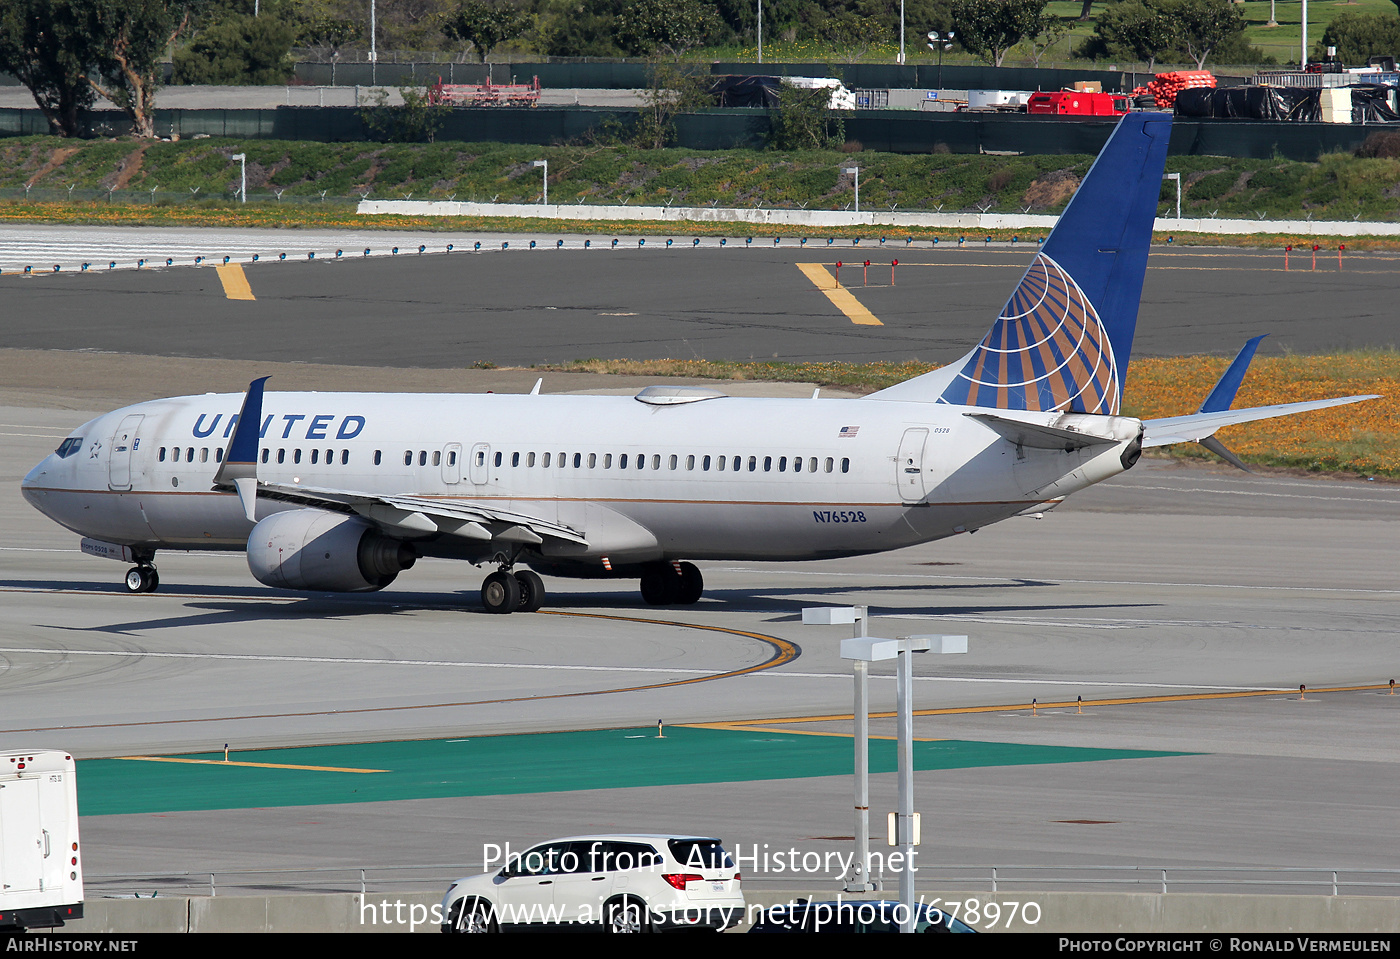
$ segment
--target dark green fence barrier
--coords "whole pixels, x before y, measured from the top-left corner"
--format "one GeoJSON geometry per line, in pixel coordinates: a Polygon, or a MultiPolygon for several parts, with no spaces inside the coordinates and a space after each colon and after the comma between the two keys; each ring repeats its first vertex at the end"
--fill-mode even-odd
{"type": "Polygon", "coordinates": [[[481,64],[477,63],[325,63],[303,62],[295,65],[296,80],[306,84],[338,86],[398,86],[405,83],[426,84],[441,80],[446,83],[471,84],[483,83],[489,74],[492,83],[528,83],[537,75],[544,88],[636,89],[647,86],[648,65],[642,62],[538,62],[481,64]]]}
{"type": "MultiPolygon", "coordinates": [[[[860,142],[865,149],[901,153],[941,151],[960,153],[1097,154],[1113,127],[1113,120],[1078,120],[998,114],[938,114],[909,111],[860,111],[845,121],[846,138],[860,142]]],[[[1315,161],[1324,153],[1355,150],[1372,133],[1400,131],[1400,124],[1359,125],[1214,119],[1176,120],[1169,149],[1172,155],[1206,155],[1315,161]]],[[[160,110],[155,120],[158,136],[187,138],[198,136],[338,142],[368,140],[359,109],[305,106],[258,110],[160,110]]],[[[636,122],[637,110],[624,108],[544,107],[455,109],[449,112],[436,138],[441,141],[530,143],[545,145],[572,142],[625,131],[636,122]]],[[[677,117],[678,145],[686,149],[709,150],[763,147],[771,129],[771,116],[762,109],[714,110],[677,117]]],[[[0,136],[48,134],[48,123],[37,109],[0,109],[0,136]]],[[[92,111],[85,116],[89,136],[108,137],[130,134],[131,123],[117,111],[92,111]]]]}
{"type": "MultiPolygon", "coordinates": [[[[679,64],[681,70],[718,74],[840,77],[848,88],[1001,89],[1022,90],[1059,89],[1080,80],[1101,82],[1105,91],[1124,92],[1151,81],[1151,73],[1130,73],[1092,69],[1052,69],[958,65],[921,64],[904,66],[876,63],[745,63],[679,64]]],[[[446,83],[482,83],[489,74],[492,83],[528,82],[537,75],[545,88],[637,89],[647,86],[648,64],[639,61],[569,62],[475,63],[342,63],[300,62],[295,65],[295,77],[299,83],[332,86],[392,86],[435,83],[439,77],[446,83]]],[[[1217,76],[1219,85],[1227,86],[1245,82],[1243,77],[1217,76]]],[[[0,86],[18,83],[13,77],[0,73],[0,86]]],[[[162,83],[169,83],[170,64],[165,64],[162,83]]]]}

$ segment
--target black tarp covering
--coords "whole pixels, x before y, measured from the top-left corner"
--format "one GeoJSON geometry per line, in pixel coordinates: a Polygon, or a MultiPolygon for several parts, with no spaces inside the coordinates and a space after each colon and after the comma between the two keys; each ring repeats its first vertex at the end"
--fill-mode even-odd
{"type": "MultiPolygon", "coordinates": [[[[1237,118],[1317,122],[1321,120],[1320,90],[1315,88],[1248,86],[1218,89],[1190,89],[1181,91],[1176,98],[1176,113],[1184,117],[1237,118]]],[[[1352,102],[1352,123],[1393,122],[1400,118],[1389,105],[1389,92],[1387,88],[1373,85],[1350,86],[1352,102]]]]}
{"type": "Polygon", "coordinates": [[[779,104],[779,92],[781,88],[781,79],[773,76],[748,76],[727,75],[714,77],[708,89],[709,93],[715,97],[717,107],[751,107],[776,108],[779,104]]]}
{"type": "Polygon", "coordinates": [[[1304,121],[1320,121],[1320,90],[1313,88],[1247,86],[1216,89],[1186,89],[1178,94],[1175,105],[1177,114],[1187,117],[1233,118],[1304,121]]]}
{"type": "Polygon", "coordinates": [[[1382,86],[1367,85],[1352,87],[1352,123],[1392,122],[1400,119],[1400,116],[1389,105],[1389,89],[1382,86]]]}

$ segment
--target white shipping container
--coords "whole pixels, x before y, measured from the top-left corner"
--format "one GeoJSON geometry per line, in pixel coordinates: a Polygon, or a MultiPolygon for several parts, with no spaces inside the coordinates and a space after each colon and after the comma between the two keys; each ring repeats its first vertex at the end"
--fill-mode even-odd
{"type": "Polygon", "coordinates": [[[1029,99],[1030,93],[1026,91],[1002,90],[968,90],[967,95],[969,109],[993,109],[1000,106],[1024,106],[1029,99]]]}

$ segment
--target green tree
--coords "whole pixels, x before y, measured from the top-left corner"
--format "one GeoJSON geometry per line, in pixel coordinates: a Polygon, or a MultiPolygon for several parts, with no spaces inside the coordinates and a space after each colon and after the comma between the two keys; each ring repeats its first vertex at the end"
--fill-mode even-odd
{"type": "Polygon", "coordinates": [[[332,16],[317,16],[300,21],[295,41],[296,45],[319,50],[332,57],[337,57],[341,47],[362,40],[364,36],[363,26],[357,21],[343,19],[332,16]]]}
{"type": "Polygon", "coordinates": [[[641,93],[643,102],[632,138],[637,145],[649,149],[659,149],[672,145],[676,138],[675,119],[677,115],[713,106],[715,100],[708,92],[708,76],[685,73],[672,64],[653,61],[648,68],[648,88],[641,93]]]}
{"type": "Polygon", "coordinates": [[[1042,59],[1051,48],[1069,35],[1069,27],[1057,18],[1051,17],[1043,31],[1036,35],[1027,39],[1026,43],[1030,51],[1033,62],[1038,67],[1042,59]]]}
{"type": "Polygon", "coordinates": [[[286,83],[293,75],[290,53],[295,33],[294,25],[277,17],[241,16],[216,24],[205,30],[187,47],[176,51],[173,57],[173,82],[180,84],[247,84],[258,85],[286,83]]]}
{"type": "Polygon", "coordinates": [[[196,0],[83,0],[81,7],[84,14],[81,28],[86,40],[85,60],[96,67],[86,75],[97,94],[112,102],[132,119],[135,136],[154,138],[154,102],[161,59],[172,44],[190,28],[196,0]]]}
{"type": "Polygon", "coordinates": [[[1079,50],[1080,55],[1096,59],[1105,58],[1124,59],[1147,62],[1149,70],[1155,69],[1157,58],[1169,56],[1179,49],[1180,43],[1178,22],[1162,8],[1159,0],[1121,0],[1110,4],[1099,16],[1094,35],[1086,40],[1079,50]]]}
{"type": "Polygon", "coordinates": [[[827,88],[805,89],[784,85],[779,93],[779,107],[772,113],[771,130],[769,141],[772,148],[785,151],[830,148],[838,147],[845,142],[844,118],[830,109],[831,90],[827,88]]]}
{"type": "Polygon", "coordinates": [[[826,20],[820,31],[822,38],[830,42],[844,60],[854,62],[862,59],[873,45],[890,42],[894,34],[878,16],[864,16],[854,13],[846,12],[826,20]]]}
{"type": "Polygon", "coordinates": [[[1007,52],[1025,39],[1035,37],[1046,31],[1052,19],[1045,12],[1046,0],[956,0],[952,7],[953,28],[962,47],[987,62],[1000,67],[1007,52]]]}
{"type": "Polygon", "coordinates": [[[1348,64],[1364,64],[1370,57],[1380,55],[1395,55],[1400,52],[1400,18],[1384,14],[1364,14],[1348,12],[1339,15],[1328,25],[1314,50],[1314,57],[1319,60],[1324,60],[1327,46],[1336,46],[1338,59],[1348,64]]]}
{"type": "Polygon", "coordinates": [[[677,59],[683,52],[706,43],[719,25],[713,4],[695,0],[630,0],[616,13],[617,41],[631,55],[652,55],[663,51],[677,59]]]}
{"type": "Polygon", "coordinates": [[[1249,45],[1244,34],[1246,22],[1231,0],[1120,0],[1111,4],[1100,14],[1094,33],[1077,51],[1078,55],[1093,58],[1134,59],[1146,61],[1151,69],[1159,62],[1180,62],[1190,58],[1200,70],[1213,54],[1230,62],[1261,63],[1272,61],[1262,51],[1249,45]]]}
{"type": "Polygon", "coordinates": [[[81,134],[79,114],[91,106],[96,94],[84,75],[86,42],[81,13],[73,0],[7,0],[0,8],[0,69],[15,76],[31,93],[55,134],[69,137],[81,134]]]}
{"type": "Polygon", "coordinates": [[[432,142],[446,120],[450,106],[432,103],[425,88],[406,83],[399,88],[402,105],[389,105],[387,92],[381,88],[372,93],[371,103],[357,111],[372,139],[379,142],[432,142]]]}
{"type": "Polygon", "coordinates": [[[483,63],[492,49],[501,42],[518,37],[528,30],[532,24],[531,18],[509,3],[489,0],[465,0],[443,18],[442,32],[450,39],[459,43],[470,44],[479,54],[483,63]]]}
{"type": "Polygon", "coordinates": [[[1235,38],[1243,35],[1246,25],[1245,18],[1236,5],[1228,0],[1172,0],[1167,12],[1177,19],[1182,45],[1199,70],[1213,51],[1235,38]]]}
{"type": "Polygon", "coordinates": [[[580,56],[615,57],[625,54],[616,39],[616,13],[620,6],[619,0],[541,0],[539,15],[540,44],[546,54],[557,56],[580,56]]]}

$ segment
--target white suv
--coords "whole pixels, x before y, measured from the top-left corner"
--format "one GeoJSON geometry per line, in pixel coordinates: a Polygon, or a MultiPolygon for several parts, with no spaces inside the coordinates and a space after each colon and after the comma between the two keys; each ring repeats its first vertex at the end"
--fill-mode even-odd
{"type": "Polygon", "coordinates": [[[641,835],[607,835],[563,838],[517,852],[508,848],[503,869],[458,880],[449,887],[442,902],[443,932],[484,932],[537,930],[547,926],[590,925],[612,933],[676,930],[724,930],[743,919],[745,905],[736,867],[718,839],[687,836],[641,835]]]}

